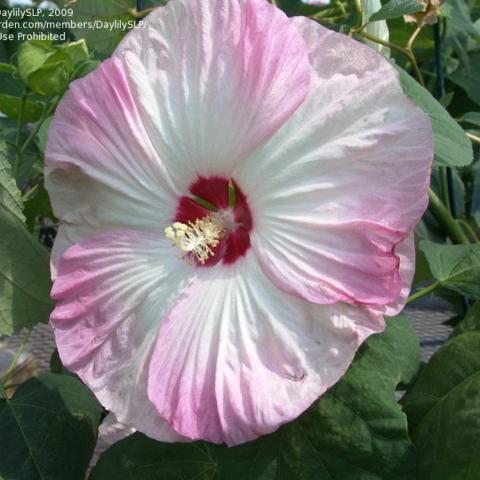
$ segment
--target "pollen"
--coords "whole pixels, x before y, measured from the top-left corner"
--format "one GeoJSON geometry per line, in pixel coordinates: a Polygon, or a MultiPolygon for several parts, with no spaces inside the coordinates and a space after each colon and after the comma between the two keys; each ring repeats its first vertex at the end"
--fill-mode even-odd
{"type": "Polygon", "coordinates": [[[181,256],[184,259],[193,260],[203,264],[215,254],[213,250],[219,243],[221,239],[227,232],[224,217],[220,214],[213,214],[194,221],[196,222],[189,221],[187,224],[176,222],[164,229],[166,237],[170,239],[173,245],[180,249],[182,253],[181,256]]]}

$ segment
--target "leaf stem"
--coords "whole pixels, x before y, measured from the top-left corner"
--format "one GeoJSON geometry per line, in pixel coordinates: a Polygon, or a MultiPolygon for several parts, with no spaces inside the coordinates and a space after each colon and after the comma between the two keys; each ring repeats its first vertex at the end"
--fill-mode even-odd
{"type": "Polygon", "coordinates": [[[454,243],[461,244],[469,244],[470,242],[467,236],[457,221],[452,215],[446,206],[442,202],[435,192],[430,187],[429,192],[429,207],[432,214],[433,214],[444,230],[454,243]]]}
{"type": "Polygon", "coordinates": [[[431,293],[442,284],[439,281],[435,281],[434,283],[426,287],[421,289],[413,294],[409,296],[406,302],[407,304],[412,302],[422,297],[431,293]]]}

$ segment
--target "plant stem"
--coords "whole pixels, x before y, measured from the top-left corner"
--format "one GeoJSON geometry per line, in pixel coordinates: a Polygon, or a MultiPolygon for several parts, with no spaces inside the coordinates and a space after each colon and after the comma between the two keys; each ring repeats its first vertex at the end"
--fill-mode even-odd
{"type": "Polygon", "coordinates": [[[420,83],[425,87],[424,79],[421,72],[416,60],[415,54],[413,52],[413,44],[415,40],[421,31],[422,27],[418,25],[412,34],[407,42],[405,49],[411,62],[414,69],[416,75],[420,83]]]}
{"type": "Polygon", "coordinates": [[[474,243],[479,242],[480,242],[480,240],[471,225],[466,221],[461,219],[457,219],[457,222],[462,226],[464,230],[468,232],[471,238],[474,243]]]}
{"type": "Polygon", "coordinates": [[[356,10],[359,15],[360,21],[360,26],[363,22],[363,8],[362,4],[360,0],[354,0],[354,5],[356,10]]]}
{"type": "Polygon", "coordinates": [[[347,11],[346,6],[342,1],[338,0],[335,3],[335,5],[338,5],[344,16],[345,17],[347,17],[347,11]]]}
{"type": "Polygon", "coordinates": [[[466,134],[469,139],[474,142],[479,143],[480,143],[480,137],[477,136],[473,134],[467,132],[466,134]]]}
{"type": "Polygon", "coordinates": [[[343,13],[339,14],[338,10],[335,6],[334,8],[329,8],[316,13],[312,15],[310,15],[310,18],[315,19],[326,19],[330,18],[339,17],[343,18],[344,14],[343,13]]]}
{"type": "Polygon", "coordinates": [[[442,49],[440,29],[439,23],[438,22],[433,25],[434,47],[434,51],[435,69],[437,77],[436,88],[436,97],[440,98],[444,95],[445,91],[444,85],[445,85],[444,73],[442,63],[442,49]]]}
{"type": "Polygon", "coordinates": [[[28,330],[21,344],[17,350],[13,359],[5,373],[4,373],[0,379],[0,384],[4,385],[3,384],[6,380],[15,367],[19,358],[23,352],[24,349],[28,341],[32,331],[32,329],[28,330]]]}
{"type": "Polygon", "coordinates": [[[363,19],[364,15],[363,12],[363,8],[360,0],[355,0],[353,1],[355,9],[357,13],[356,25],[350,29],[350,31],[348,35],[350,38],[355,33],[359,32],[364,28],[363,25],[363,19]]]}
{"type": "Polygon", "coordinates": [[[448,184],[447,177],[447,172],[446,167],[440,166],[439,169],[440,184],[441,192],[441,198],[443,202],[449,211],[451,211],[450,200],[448,184]]]}
{"type": "Polygon", "coordinates": [[[357,27],[353,27],[348,34],[349,37],[351,37],[355,34],[361,34],[364,29],[371,23],[369,22],[367,22],[357,27]]]}
{"type": "Polygon", "coordinates": [[[420,69],[416,61],[416,59],[412,52],[412,54],[408,56],[410,60],[416,76],[420,84],[424,87],[425,87],[425,83],[420,69]]]}
{"type": "Polygon", "coordinates": [[[48,107],[44,109],[41,117],[33,129],[24,143],[19,149],[20,155],[22,155],[36,136],[41,127],[43,123],[53,110],[56,106],[56,102],[52,102],[48,107]]]}
{"type": "Polygon", "coordinates": [[[423,76],[417,63],[414,54],[409,50],[405,48],[401,47],[397,45],[381,39],[364,31],[360,31],[360,35],[369,40],[379,44],[397,51],[405,55],[411,63],[418,81],[421,85],[425,87],[423,76]]]}
{"type": "Polygon", "coordinates": [[[368,33],[368,32],[363,31],[359,33],[365,38],[369,40],[387,47],[400,52],[406,54],[406,53],[405,49],[397,45],[381,39],[380,38],[368,33]]]}
{"type": "Polygon", "coordinates": [[[470,242],[467,236],[457,221],[431,188],[429,190],[429,206],[430,210],[442,227],[445,232],[455,244],[469,244],[470,242]]]}
{"type": "Polygon", "coordinates": [[[412,48],[413,46],[413,44],[418,35],[421,31],[422,27],[421,26],[417,26],[417,27],[412,34],[407,42],[405,49],[409,51],[413,54],[412,48]]]}
{"type": "Polygon", "coordinates": [[[438,281],[435,281],[434,283],[426,287],[421,289],[413,294],[409,296],[406,302],[407,304],[412,302],[422,297],[431,293],[432,292],[442,284],[438,281]]]}

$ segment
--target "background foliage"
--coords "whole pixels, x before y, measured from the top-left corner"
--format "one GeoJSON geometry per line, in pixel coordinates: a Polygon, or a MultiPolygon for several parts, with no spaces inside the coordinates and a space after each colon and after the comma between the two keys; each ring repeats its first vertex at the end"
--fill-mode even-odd
{"type": "MultiPolygon", "coordinates": [[[[480,130],[480,0],[447,0],[440,8],[436,24],[405,23],[404,14],[419,14],[424,7],[415,0],[391,0],[369,18],[363,12],[367,0],[334,0],[327,6],[306,5],[299,0],[275,0],[288,15],[305,15],[381,50],[397,66],[405,93],[431,117],[436,151],[428,211],[416,229],[417,268],[411,301],[428,294],[443,297],[457,314],[450,322],[455,326],[452,336],[425,366],[420,363],[419,343],[406,317],[389,318],[387,331],[366,341],[344,378],[297,420],[256,441],[232,449],[202,442],[190,444],[163,444],[136,433],[107,449],[89,475],[90,480],[227,479],[411,480],[415,479],[480,480],[480,163],[478,153],[480,130]],[[372,21],[388,20],[390,39],[375,37],[372,21]]],[[[35,323],[47,322],[52,306],[49,296],[49,253],[57,226],[43,183],[43,155],[49,123],[57,105],[72,81],[87,74],[111,54],[126,29],[57,29],[54,33],[66,35],[66,42],[17,41],[17,32],[33,33],[19,17],[20,27],[13,32],[0,27],[0,34],[14,33],[15,39],[0,42],[0,335],[25,334],[26,340],[35,323]]],[[[57,356],[52,359],[52,371],[19,385],[11,385],[8,370],[0,380],[0,479],[29,480],[85,479],[101,421],[106,413],[83,384],[61,366],[57,356]]],[[[147,0],[139,12],[132,0],[78,0],[72,3],[73,20],[138,21],[152,8],[163,5],[167,0],[147,0]]],[[[0,0],[1,12],[13,8],[0,0]]]]}

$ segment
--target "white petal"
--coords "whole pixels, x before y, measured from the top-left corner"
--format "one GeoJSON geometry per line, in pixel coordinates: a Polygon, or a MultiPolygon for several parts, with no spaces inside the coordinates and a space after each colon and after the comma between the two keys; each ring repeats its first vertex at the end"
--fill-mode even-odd
{"type": "Polygon", "coordinates": [[[142,28],[127,35],[114,54],[123,61],[140,102],[144,117],[148,119],[148,131],[157,148],[168,153],[172,170],[180,179],[190,175],[222,175],[228,177],[234,165],[244,159],[246,154],[276,131],[300,104],[307,95],[310,69],[305,43],[285,14],[263,0],[175,0],[151,13],[146,19],[142,28]]]}
{"type": "Polygon", "coordinates": [[[383,57],[369,48],[347,37],[328,30],[305,18],[296,18],[295,23],[303,33],[311,53],[310,58],[316,72],[312,77],[309,97],[287,123],[243,165],[234,173],[234,177],[248,198],[254,218],[252,245],[264,270],[279,288],[317,303],[328,303],[340,300],[383,306],[397,300],[402,287],[400,260],[394,248],[406,239],[427,207],[427,190],[433,153],[431,127],[428,117],[403,94],[396,71],[383,57]]]}
{"type": "Polygon", "coordinates": [[[160,413],[176,431],[187,437],[232,445],[239,444],[276,430],[280,425],[297,417],[344,374],[358,347],[367,336],[384,328],[382,317],[362,308],[340,304],[329,306],[316,305],[285,294],[276,289],[260,270],[252,254],[228,268],[216,267],[199,272],[198,277],[170,311],[163,322],[151,360],[149,378],[149,397],[160,413]]]}
{"type": "Polygon", "coordinates": [[[72,247],[63,255],[52,293],[57,303],[51,317],[59,353],[65,366],[79,375],[106,408],[114,413],[119,420],[153,437],[167,441],[176,441],[181,439],[158,414],[147,396],[147,378],[150,356],[163,317],[172,303],[188,284],[193,269],[172,255],[172,248],[163,238],[163,231],[140,232],[123,230],[101,234],[72,247]]]}
{"type": "MultiPolygon", "coordinates": [[[[99,68],[83,79],[73,82],[68,93],[59,106],[49,131],[46,153],[46,184],[56,216],[62,220],[66,238],[76,241],[109,229],[122,228],[163,228],[173,217],[180,192],[171,179],[164,163],[150,141],[118,60],[106,60],[99,68]]],[[[56,259],[69,245],[67,241],[56,246],[56,259]]]]}

